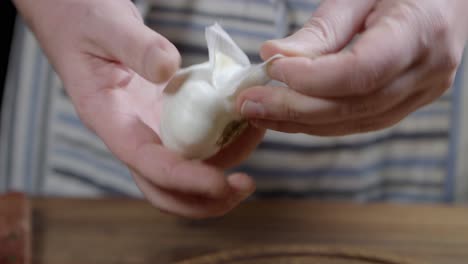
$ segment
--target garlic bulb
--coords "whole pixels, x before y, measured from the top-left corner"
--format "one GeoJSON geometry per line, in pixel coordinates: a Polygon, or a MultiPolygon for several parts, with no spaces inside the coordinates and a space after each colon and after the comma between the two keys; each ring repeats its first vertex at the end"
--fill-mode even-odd
{"type": "Polygon", "coordinates": [[[204,63],[195,65],[178,71],[165,88],[163,94],[163,99],[159,130],[161,139],[165,147],[191,159],[205,159],[212,156],[238,136],[248,125],[235,110],[236,98],[241,91],[252,86],[263,85],[270,81],[266,71],[267,64],[275,57],[259,65],[252,65],[246,55],[234,42],[230,36],[216,23],[205,30],[209,53],[209,61],[204,63]]]}

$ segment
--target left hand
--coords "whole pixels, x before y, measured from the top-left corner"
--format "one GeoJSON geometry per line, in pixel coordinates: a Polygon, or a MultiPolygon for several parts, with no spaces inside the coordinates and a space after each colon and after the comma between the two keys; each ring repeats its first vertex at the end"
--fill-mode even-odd
{"type": "Polygon", "coordinates": [[[392,126],[414,111],[441,96],[453,83],[456,71],[460,63],[467,38],[468,17],[465,13],[468,8],[468,0],[355,0],[325,0],[306,25],[295,34],[285,39],[268,41],[262,46],[261,55],[264,60],[278,53],[287,57],[276,60],[268,70],[271,77],[287,84],[289,88],[254,87],[241,94],[237,103],[237,109],[257,126],[289,133],[304,133],[323,136],[337,136],[378,130],[392,126]],[[359,32],[361,34],[349,49],[344,49],[359,32]]]}
{"type": "Polygon", "coordinates": [[[126,165],[132,173],[136,183],[149,202],[162,211],[189,218],[203,218],[220,216],[231,210],[250,195],[255,190],[255,184],[249,176],[243,173],[234,173],[225,176],[224,170],[241,162],[253,151],[262,138],[264,131],[250,128],[235,142],[209,160],[204,162],[188,160],[176,153],[169,151],[163,146],[158,134],[162,92],[168,80],[178,68],[181,57],[175,46],[163,36],[147,27],[131,1],[125,0],[15,0],[15,4],[35,34],[47,56],[62,80],[69,95],[82,122],[99,136],[113,154],[126,165]]]}

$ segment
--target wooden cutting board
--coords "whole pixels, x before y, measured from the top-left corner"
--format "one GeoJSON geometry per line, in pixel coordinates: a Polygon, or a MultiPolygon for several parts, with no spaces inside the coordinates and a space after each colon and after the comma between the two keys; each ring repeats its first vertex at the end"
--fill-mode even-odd
{"type": "Polygon", "coordinates": [[[20,193],[11,193],[4,195],[0,195],[0,264],[29,264],[31,259],[30,254],[30,237],[31,233],[30,222],[30,205],[26,196],[20,193]]]}
{"type": "Polygon", "coordinates": [[[237,264],[291,263],[330,264],[349,263],[353,264],[372,263],[400,264],[409,259],[413,264],[468,264],[468,207],[439,205],[358,204],[303,200],[263,200],[246,202],[224,217],[195,221],[177,218],[160,212],[144,200],[114,199],[79,199],[41,198],[32,200],[34,216],[34,264],[171,264],[186,261],[190,264],[221,263],[219,259],[228,258],[224,263],[237,264]],[[306,252],[291,251],[289,244],[310,247],[306,252]],[[328,254],[315,254],[318,247],[329,248],[328,254]],[[281,256],[278,261],[272,260],[271,255],[281,256]],[[366,258],[355,258],[359,254],[363,254],[366,258]],[[277,245],[287,245],[277,249],[277,245]]]}

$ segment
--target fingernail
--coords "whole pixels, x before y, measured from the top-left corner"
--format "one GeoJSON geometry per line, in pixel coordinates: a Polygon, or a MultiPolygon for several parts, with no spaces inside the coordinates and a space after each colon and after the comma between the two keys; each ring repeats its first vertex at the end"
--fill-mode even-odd
{"type": "Polygon", "coordinates": [[[272,43],[274,45],[280,46],[282,48],[289,48],[294,47],[295,42],[291,41],[290,38],[285,38],[281,39],[273,40],[272,43]]]}
{"type": "Polygon", "coordinates": [[[241,115],[245,117],[252,118],[260,118],[264,116],[265,114],[265,110],[262,104],[255,102],[247,100],[242,104],[241,111],[241,115]]]}
{"type": "Polygon", "coordinates": [[[253,191],[255,188],[255,182],[248,176],[244,174],[233,174],[235,175],[231,175],[228,177],[228,181],[233,188],[239,193],[243,195],[250,195],[253,191]]]}
{"type": "Polygon", "coordinates": [[[273,46],[283,54],[288,56],[295,57],[299,56],[304,57],[316,57],[312,54],[320,53],[324,48],[322,43],[310,42],[309,32],[302,32],[300,31],[295,34],[283,39],[275,40],[269,45],[273,46]]]}
{"type": "Polygon", "coordinates": [[[304,44],[296,39],[292,37],[291,37],[283,39],[275,40],[270,44],[276,47],[281,53],[291,55],[299,54],[303,48],[304,44]]]}

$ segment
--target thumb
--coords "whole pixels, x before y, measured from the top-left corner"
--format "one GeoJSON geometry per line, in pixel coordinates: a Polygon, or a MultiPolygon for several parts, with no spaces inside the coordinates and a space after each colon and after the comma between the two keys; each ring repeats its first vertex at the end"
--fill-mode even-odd
{"type": "Polygon", "coordinates": [[[126,66],[130,68],[138,74],[148,80],[155,83],[162,83],[168,81],[179,67],[181,58],[177,48],[169,41],[164,37],[148,27],[142,21],[133,18],[122,21],[108,21],[108,23],[101,23],[97,25],[99,28],[97,43],[110,55],[126,66]]]}
{"type": "Polygon", "coordinates": [[[376,0],[359,0],[355,1],[343,0],[325,0],[319,7],[305,25],[298,31],[294,34],[286,38],[277,40],[272,40],[265,42],[261,49],[261,57],[265,60],[277,54],[282,54],[286,56],[300,56],[312,58],[320,55],[327,54],[339,51],[347,45],[364,24],[367,17],[375,4],[376,0]]]}

